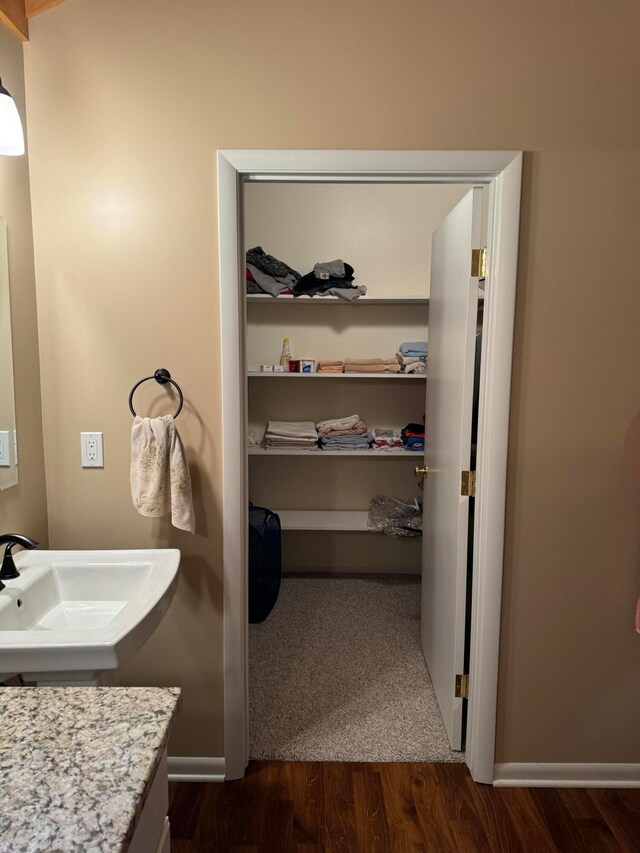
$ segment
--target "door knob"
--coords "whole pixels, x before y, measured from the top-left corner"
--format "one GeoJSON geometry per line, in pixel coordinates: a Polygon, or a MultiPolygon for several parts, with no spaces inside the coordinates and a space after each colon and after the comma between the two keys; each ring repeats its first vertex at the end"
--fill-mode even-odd
{"type": "Polygon", "coordinates": [[[424,476],[426,477],[429,471],[429,467],[422,467],[416,466],[414,470],[415,476],[417,477],[424,476]]]}

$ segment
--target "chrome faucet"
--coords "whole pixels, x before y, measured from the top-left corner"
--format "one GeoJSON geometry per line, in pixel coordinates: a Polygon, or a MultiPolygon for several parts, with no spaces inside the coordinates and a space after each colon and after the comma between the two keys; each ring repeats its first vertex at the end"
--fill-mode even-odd
{"type": "Polygon", "coordinates": [[[0,545],[7,543],[0,570],[0,591],[4,588],[3,580],[19,578],[19,573],[15,565],[12,554],[12,549],[15,545],[19,545],[26,549],[33,549],[38,547],[39,542],[26,536],[19,534],[2,534],[0,537],[0,545]]]}

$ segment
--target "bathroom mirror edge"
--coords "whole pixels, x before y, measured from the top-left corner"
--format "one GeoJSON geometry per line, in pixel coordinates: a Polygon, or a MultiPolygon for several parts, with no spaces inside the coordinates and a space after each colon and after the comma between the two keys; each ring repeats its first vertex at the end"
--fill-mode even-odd
{"type": "Polygon", "coordinates": [[[0,217],[0,492],[18,484],[17,444],[14,380],[10,290],[8,256],[7,223],[6,218],[0,217]]]}

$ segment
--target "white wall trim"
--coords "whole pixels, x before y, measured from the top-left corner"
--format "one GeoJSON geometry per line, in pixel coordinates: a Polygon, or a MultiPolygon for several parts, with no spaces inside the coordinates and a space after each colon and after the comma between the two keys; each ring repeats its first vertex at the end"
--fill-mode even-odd
{"type": "Polygon", "coordinates": [[[248,692],[246,544],[247,516],[247,454],[237,438],[245,433],[246,376],[240,343],[246,320],[238,272],[243,268],[241,228],[241,183],[248,180],[286,180],[451,183],[482,183],[489,186],[489,271],[485,301],[485,346],[489,354],[482,365],[478,445],[484,461],[478,476],[477,512],[471,650],[469,718],[467,733],[467,763],[475,781],[493,783],[504,531],[504,517],[513,324],[516,284],[522,152],[416,151],[218,150],[218,222],[220,271],[223,478],[224,722],[226,779],[241,778],[248,761],[248,692]]]}
{"type": "Polygon", "coordinates": [[[168,756],[168,776],[170,781],[209,782],[223,782],[225,778],[225,757],[215,757],[211,758],[201,757],[176,757],[168,756]]]}
{"type": "Polygon", "coordinates": [[[577,787],[600,788],[640,788],[640,764],[625,763],[619,764],[555,763],[504,763],[495,765],[494,785],[498,787],[577,787]]]}

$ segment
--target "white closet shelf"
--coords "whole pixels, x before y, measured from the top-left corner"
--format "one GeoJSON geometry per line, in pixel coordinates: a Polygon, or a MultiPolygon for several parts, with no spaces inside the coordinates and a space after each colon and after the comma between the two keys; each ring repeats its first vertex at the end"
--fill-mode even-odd
{"type": "Polygon", "coordinates": [[[419,380],[426,381],[426,374],[376,373],[322,373],[318,372],[310,373],[297,373],[281,372],[275,373],[256,371],[249,371],[247,374],[249,378],[277,378],[282,379],[286,378],[293,379],[293,378],[302,379],[318,378],[327,380],[336,379],[369,380],[381,380],[412,381],[419,380]]]}
{"type": "Polygon", "coordinates": [[[268,450],[262,447],[249,447],[247,453],[251,456],[261,456],[265,457],[278,456],[300,456],[312,458],[320,458],[329,456],[336,457],[362,457],[384,459],[403,459],[412,458],[418,462],[422,460],[423,452],[412,451],[403,449],[398,452],[378,451],[372,449],[347,451],[335,451],[320,450],[314,451],[300,450],[280,449],[268,450]]]}
{"type": "Polygon", "coordinates": [[[280,518],[282,529],[287,530],[326,531],[367,531],[368,510],[357,511],[316,510],[275,510],[280,518]]]}
{"type": "Polygon", "coordinates": [[[405,295],[407,296],[372,296],[366,295],[352,301],[345,300],[338,297],[296,297],[288,295],[273,297],[267,294],[246,294],[247,303],[276,304],[280,305],[287,304],[325,305],[336,304],[346,305],[387,304],[416,304],[429,305],[429,297],[405,295]]]}

